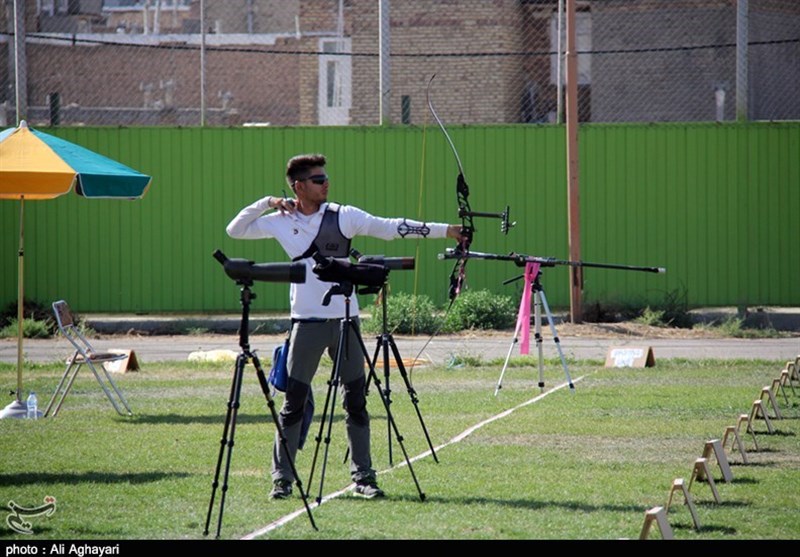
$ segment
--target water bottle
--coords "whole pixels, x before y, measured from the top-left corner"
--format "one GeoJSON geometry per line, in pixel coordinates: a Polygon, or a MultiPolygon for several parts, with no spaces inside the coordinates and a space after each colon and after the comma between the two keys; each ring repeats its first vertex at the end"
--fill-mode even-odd
{"type": "Polygon", "coordinates": [[[31,391],[27,400],[27,419],[38,419],[38,401],[35,392],[31,391]]]}

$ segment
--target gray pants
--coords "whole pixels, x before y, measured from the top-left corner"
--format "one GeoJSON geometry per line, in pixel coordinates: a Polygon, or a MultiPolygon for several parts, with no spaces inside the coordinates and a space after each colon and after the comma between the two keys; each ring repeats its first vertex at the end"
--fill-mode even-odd
{"type": "MultiPolygon", "coordinates": [[[[274,443],[271,475],[274,480],[282,479],[293,483],[294,479],[289,462],[289,457],[294,461],[298,448],[303,416],[311,388],[311,383],[325,349],[335,363],[340,333],[341,320],[334,319],[320,322],[298,322],[293,325],[287,362],[288,380],[284,403],[279,414],[280,423],[287,441],[288,455],[277,434],[274,443]]],[[[348,336],[348,346],[341,358],[339,373],[340,384],[343,390],[344,406],[347,415],[345,421],[351,460],[350,467],[351,476],[354,481],[375,479],[375,472],[372,468],[370,452],[370,435],[369,416],[366,410],[364,356],[355,331],[351,326],[348,336]]]]}

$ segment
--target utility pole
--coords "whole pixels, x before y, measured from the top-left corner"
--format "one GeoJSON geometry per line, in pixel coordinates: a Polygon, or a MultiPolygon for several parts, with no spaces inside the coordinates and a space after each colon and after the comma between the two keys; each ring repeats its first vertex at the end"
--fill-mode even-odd
{"type": "Polygon", "coordinates": [[[16,116],[16,126],[23,120],[27,118],[27,62],[25,42],[26,29],[25,28],[25,16],[26,14],[24,2],[18,0],[14,0],[13,4],[14,26],[14,44],[13,48],[14,56],[15,90],[16,116]]]}
{"type": "Polygon", "coordinates": [[[379,45],[380,50],[379,59],[379,70],[380,92],[379,106],[380,112],[380,125],[386,125],[391,123],[389,100],[391,96],[391,69],[390,46],[390,4],[389,0],[379,0],[379,45]]]}
{"type": "MultiPolygon", "coordinates": [[[[578,129],[578,106],[577,69],[578,61],[576,47],[576,13],[575,0],[567,0],[566,26],[567,32],[566,67],[567,72],[566,95],[566,149],[567,157],[568,227],[569,258],[574,261],[581,261],[580,236],[579,178],[578,129]]],[[[582,323],[582,292],[583,280],[581,267],[570,267],[570,319],[572,323],[582,323]]]]}

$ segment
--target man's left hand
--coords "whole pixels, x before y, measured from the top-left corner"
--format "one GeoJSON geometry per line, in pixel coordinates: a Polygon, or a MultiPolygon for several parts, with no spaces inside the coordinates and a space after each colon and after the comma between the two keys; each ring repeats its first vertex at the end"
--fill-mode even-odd
{"type": "Polygon", "coordinates": [[[448,225],[447,233],[447,237],[457,240],[460,243],[464,242],[468,237],[462,233],[462,225],[448,225]]]}

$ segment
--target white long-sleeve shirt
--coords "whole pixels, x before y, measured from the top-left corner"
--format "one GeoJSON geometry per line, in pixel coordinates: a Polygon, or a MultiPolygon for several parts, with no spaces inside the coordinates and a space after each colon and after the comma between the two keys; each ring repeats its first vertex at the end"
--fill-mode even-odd
{"type": "MultiPolygon", "coordinates": [[[[291,214],[277,211],[264,215],[264,211],[271,210],[268,204],[271,197],[267,196],[242,209],[226,228],[228,235],[237,239],[252,239],[275,238],[281,245],[289,257],[294,258],[306,252],[318,233],[327,204],[323,203],[318,212],[306,216],[296,211],[291,214]]],[[[305,258],[306,283],[291,283],[290,288],[291,317],[297,319],[321,318],[328,319],[345,317],[345,301],[342,295],[332,296],[329,306],[322,306],[323,295],[335,284],[319,280],[312,270],[315,263],[312,258],[305,258]]],[[[339,210],[339,226],[342,233],[350,239],[356,236],[368,236],[388,240],[399,238],[398,227],[404,222],[410,227],[423,226],[421,222],[398,218],[383,218],[374,216],[353,206],[342,205],[339,210]]],[[[430,231],[428,238],[446,238],[448,225],[439,223],[425,223],[430,231]]],[[[357,298],[354,294],[351,298],[350,316],[357,317],[359,313],[357,298]]],[[[412,233],[405,237],[419,237],[412,233]]]]}

